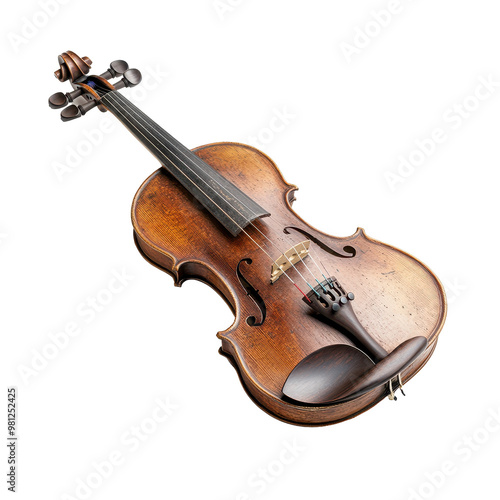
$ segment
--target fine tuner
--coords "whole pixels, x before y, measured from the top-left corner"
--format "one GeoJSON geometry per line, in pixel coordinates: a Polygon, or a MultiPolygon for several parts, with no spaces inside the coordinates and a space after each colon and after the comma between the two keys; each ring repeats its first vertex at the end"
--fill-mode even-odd
{"type": "MultiPolygon", "coordinates": [[[[59,56],[58,61],[61,67],[53,73],[60,82],[69,81],[75,90],[66,93],[58,92],[50,96],[48,102],[52,109],[66,108],[61,111],[61,121],[69,121],[81,117],[96,106],[103,112],[107,111],[105,107],[99,104],[99,95],[86,91],[94,89],[96,84],[87,78],[92,62],[88,57],[80,57],[71,51],[67,51],[59,56]],[[78,97],[82,97],[82,104],[72,104],[66,107],[69,103],[73,103],[78,97]]],[[[110,86],[110,90],[119,90],[125,87],[134,87],[142,81],[142,75],[138,69],[129,69],[128,63],[122,59],[111,62],[109,67],[105,72],[94,78],[99,78],[110,86]],[[120,76],[124,77],[113,85],[109,84],[109,80],[120,76]]]]}

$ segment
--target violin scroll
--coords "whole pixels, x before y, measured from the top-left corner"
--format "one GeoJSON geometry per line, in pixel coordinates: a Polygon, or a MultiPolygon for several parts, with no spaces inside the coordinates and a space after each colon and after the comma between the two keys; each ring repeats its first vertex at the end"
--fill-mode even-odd
{"type": "Polygon", "coordinates": [[[61,82],[68,80],[71,82],[77,80],[88,73],[91,67],[92,62],[89,58],[85,56],[82,58],[73,52],[71,51],[66,51],[58,57],[60,68],[54,72],[55,77],[61,82]]]}
{"type": "Polygon", "coordinates": [[[58,92],[49,97],[48,104],[53,109],[65,108],[61,113],[61,121],[70,121],[82,116],[95,107],[104,112],[106,108],[100,103],[100,99],[108,92],[121,89],[125,87],[133,87],[141,82],[142,76],[138,69],[129,69],[128,63],[122,59],[111,62],[107,70],[100,75],[88,76],[92,62],[87,56],[81,57],[71,51],[67,51],[58,56],[60,68],[54,72],[57,79],[62,82],[69,81],[74,90],[66,93],[58,92]],[[119,77],[124,77],[113,86],[108,80],[119,77]],[[72,102],[82,97],[80,104],[67,105],[72,102]]]}

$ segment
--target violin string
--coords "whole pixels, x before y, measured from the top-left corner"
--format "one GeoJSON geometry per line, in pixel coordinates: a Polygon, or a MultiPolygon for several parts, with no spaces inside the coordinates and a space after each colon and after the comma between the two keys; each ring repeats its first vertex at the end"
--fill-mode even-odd
{"type": "MultiPolygon", "coordinates": [[[[127,107],[138,117],[141,118],[145,125],[149,125],[154,131],[159,133],[164,139],[168,139],[162,133],[161,129],[156,128],[154,122],[149,123],[130,106],[127,107]]],[[[174,153],[175,152],[169,151],[181,162],[208,187],[213,190],[213,187],[209,184],[194,171],[193,171],[191,167],[174,153]]],[[[210,172],[206,172],[208,178],[229,194],[231,196],[233,195],[228,189],[210,175],[210,172]]],[[[274,242],[267,237],[258,227],[254,226],[252,222],[250,222],[260,234],[266,238],[270,243],[274,245],[274,242]]],[[[243,200],[239,200],[240,203],[255,216],[258,216],[251,208],[247,206],[243,200]]],[[[190,160],[188,156],[174,144],[171,144],[174,148],[188,160],[190,160]]],[[[124,106],[127,106],[127,102],[120,93],[115,95],[120,97],[124,106]]],[[[243,214],[235,207],[231,207],[242,216],[243,214]]],[[[275,247],[279,252],[283,253],[280,248],[275,247]]],[[[208,193],[202,191],[205,195],[208,193]]]]}
{"type": "MultiPolygon", "coordinates": [[[[302,261],[313,277],[318,284],[323,290],[326,294],[327,291],[321,282],[316,278],[314,274],[309,267],[302,258],[302,257],[299,251],[298,253],[299,257],[301,261],[302,261]]],[[[316,262],[310,249],[309,252],[305,246],[304,242],[300,242],[304,250],[310,255],[311,259],[318,268],[319,271],[319,267],[316,262]]],[[[319,272],[325,277],[323,273],[319,272]]]]}
{"type": "Polygon", "coordinates": [[[325,270],[326,274],[330,276],[327,280],[330,284],[330,286],[333,286],[333,282],[331,278],[331,276],[331,275],[328,271],[323,263],[323,262],[320,261],[321,264],[325,270]]]}
{"type": "MultiPolygon", "coordinates": [[[[150,126],[153,130],[161,135],[164,139],[168,139],[162,134],[162,130],[155,127],[155,122],[148,123],[145,118],[136,112],[131,105],[128,105],[126,99],[120,94],[112,92],[108,92],[107,96],[115,98],[113,102],[117,105],[121,107],[116,98],[119,96],[123,105],[122,109],[128,109],[140,119],[141,119],[146,126],[150,126]]],[[[316,295],[318,294],[303,275],[296,267],[286,254],[251,221],[250,224],[284,256],[288,262],[316,295]]],[[[209,188],[215,192],[212,186],[209,184],[201,177],[185,162],[174,153],[171,153],[180,161],[209,188]]],[[[207,174],[209,178],[229,194],[231,194],[226,187],[222,185],[208,173],[207,174]]],[[[174,144],[171,145],[188,160],[190,160],[188,156],[174,144]]],[[[239,202],[255,215],[255,212],[242,201],[239,202]]],[[[243,214],[235,207],[231,207],[242,216],[243,214]]],[[[157,147],[148,139],[149,142],[160,152],[159,148],[157,147]]],[[[222,208],[217,205],[219,209],[225,213],[229,217],[222,209],[222,208]]],[[[193,184],[195,183],[186,176],[193,184]]],[[[181,172],[182,172],[177,166],[176,168],[181,172]]],[[[231,218],[232,222],[237,223],[231,218]]],[[[244,229],[237,225],[241,230],[244,229]]],[[[277,265],[276,261],[272,262],[277,265]]],[[[203,193],[208,196],[206,192],[203,193]]],[[[144,134],[140,133],[145,137],[144,134]]]]}
{"type": "MultiPolygon", "coordinates": [[[[314,253],[312,248],[310,246],[309,250],[309,254],[313,263],[314,263],[317,268],[319,272],[327,283],[330,284],[330,281],[320,268],[314,257],[314,253]]],[[[331,275],[324,265],[322,261],[320,259],[320,262],[324,269],[327,275],[331,276],[331,275]]],[[[302,241],[302,245],[304,246],[304,244],[302,241]]],[[[323,288],[322,286],[323,290],[326,290],[323,288]]]]}
{"type": "MultiPolygon", "coordinates": [[[[294,264],[290,261],[287,255],[283,253],[280,249],[278,249],[285,257],[287,260],[293,267],[298,273],[310,288],[318,295],[317,293],[304,277],[297,269],[294,264]]],[[[312,276],[314,280],[318,283],[321,288],[325,289],[321,283],[315,276],[314,274],[309,267],[305,262],[299,252],[298,254],[299,258],[308,270],[312,276]]],[[[313,255],[311,251],[309,254],[312,260],[320,272],[324,279],[328,282],[327,278],[326,277],[322,272],[315,260],[313,255]]],[[[276,248],[277,248],[275,244],[257,227],[252,223],[251,224],[272,244],[276,248]]],[[[210,179],[217,183],[221,188],[225,189],[228,194],[232,194],[230,192],[215,179],[212,178],[209,173],[207,173],[210,179]]],[[[251,212],[254,214],[252,215],[257,215],[255,212],[242,201],[240,199],[240,203],[251,212]]],[[[166,137],[162,134],[161,129],[159,130],[154,127],[154,121],[152,125],[153,130],[155,130],[158,132],[166,139],[166,137]]],[[[172,145],[176,148],[179,153],[183,153],[184,152],[180,150],[174,144],[172,145]]],[[[122,98],[124,103],[128,102],[119,94],[116,94],[121,96],[122,98]]],[[[135,113],[137,116],[141,117],[139,114],[135,113]]],[[[134,111],[132,107],[129,108],[133,111],[134,111]]],[[[271,216],[272,223],[274,221],[271,216]]],[[[175,154],[174,155],[175,157],[179,159],[175,154]]],[[[143,121],[147,124],[146,120],[143,121]]],[[[188,164],[186,166],[189,168],[188,164]]],[[[277,265],[275,261],[273,262],[277,265]]],[[[280,268],[281,270],[281,266],[279,266],[280,268]]],[[[184,156],[186,156],[185,153],[184,156]]],[[[302,290],[301,293],[303,293],[302,290]]]]}
{"type": "MultiPolygon", "coordinates": [[[[272,258],[268,252],[253,238],[228,214],[206,193],[204,193],[210,200],[218,208],[262,251],[264,252],[271,261],[278,266],[283,273],[307,300],[309,300],[307,296],[287,273],[272,258]]],[[[133,122],[124,116],[123,118],[128,121],[130,125],[136,129],[139,133],[159,151],[161,152],[157,146],[152,142],[140,131],[138,127],[134,126],[133,122]]],[[[167,158],[174,167],[187,178],[190,182],[195,183],[170,160],[167,158]]],[[[311,285],[307,281],[298,270],[296,270],[309,287],[316,293],[317,293],[311,285]]],[[[118,106],[119,106],[118,101],[112,101],[118,106]]],[[[262,234],[263,234],[257,227],[256,229],[262,234]]],[[[271,243],[273,242],[264,235],[271,243]]],[[[106,96],[110,96],[110,93],[107,93],[106,96]]],[[[253,228],[256,226],[252,224],[253,228]]],[[[291,265],[295,268],[295,266],[291,265]]]]}
{"type": "MultiPolygon", "coordinates": [[[[253,227],[258,231],[282,254],[298,273],[310,288],[313,289],[311,286],[294,265],[289,259],[287,255],[280,249],[256,226],[251,222],[250,222],[253,227]]],[[[208,177],[217,184],[223,189],[230,195],[232,195],[226,187],[222,185],[207,172],[208,177]]],[[[317,283],[324,289],[324,288],[321,284],[304,261],[299,253],[298,255],[300,259],[305,265],[317,283]]],[[[311,252],[309,255],[325,280],[327,280],[324,274],[322,273],[313,256],[311,252]]],[[[240,199],[240,203],[255,216],[258,216],[255,212],[242,201],[240,199]]],[[[164,139],[167,139],[162,133],[161,129],[159,130],[155,128],[155,123],[156,122],[152,121],[151,127],[156,131],[160,133],[164,139]]],[[[114,93],[112,95],[120,96],[122,99],[125,105],[128,101],[120,95],[122,94],[114,93]]],[[[177,148],[175,144],[171,144],[176,148],[178,152],[183,154],[188,159],[184,152],[177,148]]],[[[202,180],[196,173],[192,171],[189,166],[182,162],[185,165],[202,180]]],[[[270,222],[277,223],[270,216],[270,222]]],[[[96,89],[100,96],[100,89],[96,89]]],[[[132,107],[133,106],[129,106],[132,111],[134,111],[132,107]]],[[[104,95],[109,94],[101,91],[104,95]]],[[[174,154],[175,157],[181,161],[178,157],[174,154]]],[[[146,124],[147,124],[147,120],[143,120],[146,124]]],[[[242,214],[236,209],[241,216],[242,214]]],[[[140,117],[140,115],[136,113],[135,114],[140,117]]],[[[211,186],[205,182],[210,188],[211,186]]],[[[277,265],[275,261],[273,262],[277,265]]],[[[319,295],[315,292],[317,296],[319,295]]]]}

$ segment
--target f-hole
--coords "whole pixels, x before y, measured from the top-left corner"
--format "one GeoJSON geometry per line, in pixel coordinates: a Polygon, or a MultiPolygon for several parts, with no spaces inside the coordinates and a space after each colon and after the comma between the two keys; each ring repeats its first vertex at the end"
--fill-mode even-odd
{"type": "Polygon", "coordinates": [[[245,258],[240,261],[237,266],[236,272],[239,280],[242,286],[245,290],[247,295],[250,296],[260,310],[261,314],[261,319],[258,323],[255,316],[251,316],[247,317],[247,324],[251,326],[260,326],[264,323],[266,316],[266,306],[262,298],[259,293],[242,274],[240,267],[243,262],[249,265],[252,264],[252,260],[249,258],[245,258]]]}
{"type": "Polygon", "coordinates": [[[290,226],[284,228],[284,234],[290,234],[290,230],[294,230],[307,237],[311,241],[317,245],[323,250],[328,253],[336,257],[341,258],[352,258],[356,256],[356,249],[349,245],[344,246],[342,250],[346,253],[344,255],[328,246],[317,238],[316,238],[305,230],[295,227],[290,226]]]}

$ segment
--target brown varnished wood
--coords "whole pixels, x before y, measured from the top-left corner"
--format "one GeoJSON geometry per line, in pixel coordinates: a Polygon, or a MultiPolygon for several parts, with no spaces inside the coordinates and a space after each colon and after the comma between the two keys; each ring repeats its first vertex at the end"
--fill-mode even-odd
{"type": "Polygon", "coordinates": [[[67,80],[72,82],[80,78],[88,73],[93,62],[89,58],[85,56],[81,58],[78,55],[71,51],[67,51],[58,56],[58,61],[61,67],[53,73],[59,81],[63,82],[67,80]]]}
{"type": "MultiPolygon", "coordinates": [[[[301,360],[318,349],[333,344],[354,345],[345,335],[326,322],[319,319],[284,276],[270,286],[271,261],[244,233],[234,238],[214,220],[163,168],[147,178],[133,201],[132,218],[137,245],[147,259],[173,276],[176,286],[188,279],[197,279],[207,283],[219,292],[230,305],[235,315],[235,321],[228,329],[219,333],[223,352],[233,363],[247,392],[258,405],[280,420],[302,425],[321,425],[338,422],[359,414],[379,402],[386,394],[385,386],[377,387],[350,401],[324,406],[294,404],[284,398],[281,390],[288,375],[301,360]],[[246,293],[235,271],[242,259],[251,259],[252,264],[242,263],[240,268],[246,278],[259,293],[266,306],[266,318],[262,326],[250,326],[246,321],[249,316],[260,317],[260,310],[246,293]]],[[[344,247],[350,245],[357,250],[354,258],[341,258],[326,252],[313,243],[313,251],[342,284],[355,294],[356,299],[352,306],[363,327],[389,354],[405,341],[418,335],[428,339],[428,347],[402,374],[403,382],[407,381],[419,371],[432,354],[446,315],[446,303],[443,289],[438,280],[426,266],[406,253],[367,237],[360,228],[351,236],[342,238],[330,236],[310,226],[292,210],[291,205],[296,187],[285,182],[275,164],[263,153],[251,147],[233,143],[219,143],[195,149],[196,154],[272,214],[267,218],[257,220],[253,223],[283,251],[304,240],[304,235],[294,230],[285,235],[282,228],[291,227],[304,231],[340,255],[345,254],[344,247]]],[[[251,225],[244,230],[275,259],[281,254],[251,225]]]]}
{"type": "MultiPolygon", "coordinates": [[[[135,240],[145,259],[172,275],[177,286],[187,279],[198,279],[210,285],[227,301],[236,316],[233,325],[217,335],[221,340],[221,351],[236,369],[246,391],[259,406],[277,418],[300,425],[321,425],[338,422],[357,415],[378,403],[386,394],[388,385],[408,381],[423,367],[433,352],[446,315],[446,303],[442,286],[429,269],[408,254],[367,237],[361,228],[352,236],[342,238],[329,236],[308,225],[291,208],[296,187],[286,183],[274,163],[258,150],[241,144],[223,143],[205,146],[191,152],[114,90],[140,83],[139,70],[128,70],[115,87],[106,80],[117,72],[112,69],[100,76],[86,77],[92,61],[68,51],[59,56],[60,69],[55,74],[60,81],[70,80],[75,92],[50,96],[49,106],[58,109],[82,94],[89,101],[85,104],[68,106],[60,115],[64,122],[81,116],[98,104],[101,111],[110,110],[165,167],[148,178],[135,197],[132,212],[135,240]],[[298,256],[308,252],[303,239],[318,260],[329,269],[322,283],[305,284],[299,270],[309,277],[309,272],[298,256]],[[291,263],[289,257],[295,261],[296,268],[287,270],[308,294],[302,298],[294,283],[279,274],[291,263]]],[[[116,60],[121,71],[128,64],[116,60]]]]}
{"type": "Polygon", "coordinates": [[[403,342],[387,356],[376,364],[361,350],[344,344],[335,344],[324,347],[310,354],[297,365],[287,379],[283,388],[283,393],[292,400],[302,403],[318,405],[352,400],[365,393],[392,380],[416,359],[427,347],[427,339],[422,336],[417,336],[403,342]]]}

